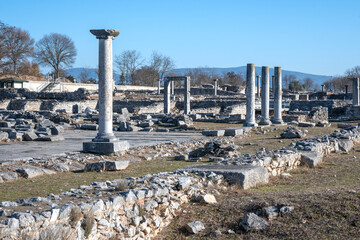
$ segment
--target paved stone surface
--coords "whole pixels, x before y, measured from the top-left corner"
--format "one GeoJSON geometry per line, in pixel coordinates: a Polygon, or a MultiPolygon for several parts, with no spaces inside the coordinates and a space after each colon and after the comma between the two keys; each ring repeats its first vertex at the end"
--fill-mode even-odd
{"type": "MultiPolygon", "coordinates": [[[[31,158],[46,157],[53,155],[62,154],[66,152],[77,152],[82,151],[82,144],[86,141],[90,141],[97,135],[97,131],[70,130],[66,130],[64,134],[65,141],[55,142],[30,142],[8,143],[0,143],[0,163],[5,161],[14,160],[19,160],[31,158]]],[[[179,133],[147,132],[115,132],[115,135],[122,141],[129,141],[131,147],[151,145],[173,141],[186,141],[193,138],[202,138],[201,133],[179,133]]]]}

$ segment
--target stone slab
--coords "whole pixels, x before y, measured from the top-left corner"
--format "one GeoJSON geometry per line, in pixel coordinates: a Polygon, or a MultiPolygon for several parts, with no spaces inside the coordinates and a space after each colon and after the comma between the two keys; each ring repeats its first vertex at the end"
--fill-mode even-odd
{"type": "Polygon", "coordinates": [[[242,128],[227,128],[229,129],[225,129],[225,131],[224,135],[227,136],[236,136],[243,135],[244,133],[244,129],[242,128]]]}
{"type": "Polygon", "coordinates": [[[268,171],[264,168],[259,166],[229,166],[217,165],[198,165],[185,167],[180,170],[204,172],[206,173],[209,172],[214,172],[214,173],[223,175],[228,182],[232,184],[239,184],[243,189],[247,189],[255,187],[259,184],[269,183],[269,175],[268,171]]]}
{"type": "Polygon", "coordinates": [[[126,141],[118,141],[114,142],[84,142],[83,145],[83,152],[97,153],[100,154],[108,154],[126,150],[129,149],[130,146],[128,142],[126,141]]]}
{"type": "Polygon", "coordinates": [[[202,135],[207,136],[224,136],[225,132],[225,130],[203,130],[202,133],[202,135]]]}
{"type": "Polygon", "coordinates": [[[301,154],[301,165],[305,165],[311,168],[315,167],[316,166],[323,161],[323,154],[315,151],[302,151],[301,154]]]}

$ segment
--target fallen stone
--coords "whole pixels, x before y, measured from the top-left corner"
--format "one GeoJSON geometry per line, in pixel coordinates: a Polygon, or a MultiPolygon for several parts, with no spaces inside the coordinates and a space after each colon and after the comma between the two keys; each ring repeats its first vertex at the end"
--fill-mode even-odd
{"type": "Polygon", "coordinates": [[[245,217],[241,223],[241,226],[247,231],[255,231],[262,230],[268,227],[268,222],[262,218],[253,213],[248,213],[245,217]]]}
{"type": "Polygon", "coordinates": [[[165,128],[158,128],[157,127],[156,132],[169,132],[169,129],[165,128]]]}
{"type": "Polygon", "coordinates": [[[180,161],[186,161],[190,158],[189,157],[188,155],[177,155],[176,157],[175,155],[175,160],[180,161]]]}
{"type": "Polygon", "coordinates": [[[58,172],[69,172],[70,170],[69,166],[67,164],[63,163],[57,163],[51,166],[51,167],[58,172]]]}
{"type": "Polygon", "coordinates": [[[303,130],[290,126],[282,133],[280,134],[281,138],[289,139],[296,138],[301,138],[306,136],[305,132],[303,130]]]}
{"type": "Polygon", "coordinates": [[[342,151],[347,152],[347,153],[353,149],[354,145],[352,141],[347,139],[340,139],[338,143],[339,149],[342,151]]]}
{"type": "Polygon", "coordinates": [[[225,130],[203,130],[202,133],[202,135],[207,136],[224,136],[225,132],[225,130]]]}
{"type": "Polygon", "coordinates": [[[323,158],[323,154],[315,151],[302,151],[301,154],[301,165],[304,165],[309,167],[312,168],[316,167],[318,164],[322,162],[323,158]]]}
{"type": "Polygon", "coordinates": [[[225,129],[224,137],[225,136],[237,136],[242,135],[244,134],[244,130],[241,128],[228,128],[230,129],[225,129]]]}
{"type": "Polygon", "coordinates": [[[22,140],[24,135],[24,133],[18,132],[11,132],[7,133],[9,134],[9,139],[20,140],[22,140]]]}
{"type": "Polygon", "coordinates": [[[182,170],[198,172],[210,173],[212,172],[216,174],[223,175],[226,180],[231,184],[239,184],[243,189],[247,189],[255,187],[259,184],[268,183],[269,179],[269,175],[268,171],[264,167],[243,165],[243,166],[236,165],[232,166],[228,165],[218,165],[215,164],[211,165],[200,165],[188,166],[181,169],[182,170]]]}
{"type": "Polygon", "coordinates": [[[215,196],[211,194],[201,194],[196,197],[196,201],[198,202],[210,204],[216,204],[217,202],[215,196]]]}
{"type": "Polygon", "coordinates": [[[123,160],[121,161],[106,161],[105,164],[105,170],[108,171],[117,171],[126,169],[129,165],[129,161],[123,160]]]}
{"type": "Polygon", "coordinates": [[[51,130],[51,134],[54,135],[59,135],[64,132],[64,128],[61,126],[53,126],[49,129],[51,130]]]}
{"type": "Polygon", "coordinates": [[[25,167],[17,168],[16,171],[17,172],[23,177],[26,178],[31,178],[39,176],[44,175],[44,173],[43,169],[37,167],[31,166],[27,167],[25,167]]]}
{"type": "Polygon", "coordinates": [[[279,208],[276,206],[271,206],[263,208],[264,215],[271,221],[272,220],[276,219],[279,215],[279,208]]]}
{"type": "Polygon", "coordinates": [[[8,139],[9,135],[7,132],[0,132],[0,141],[4,141],[8,139]]]}
{"type": "Polygon", "coordinates": [[[18,179],[18,174],[15,172],[0,172],[0,177],[5,181],[14,181],[18,179]]]}
{"type": "Polygon", "coordinates": [[[356,126],[350,125],[352,124],[343,123],[339,123],[338,122],[337,127],[343,129],[350,128],[351,129],[355,127],[356,126]]]}
{"type": "Polygon", "coordinates": [[[282,216],[288,213],[293,211],[294,210],[294,206],[284,206],[280,208],[280,213],[282,216]]]}
{"type": "Polygon", "coordinates": [[[80,129],[85,130],[98,130],[98,126],[99,128],[98,124],[81,124],[80,127],[80,129]]]}
{"type": "Polygon", "coordinates": [[[25,141],[35,141],[38,137],[34,131],[29,131],[31,132],[25,132],[23,138],[25,141]]]}
{"type": "Polygon", "coordinates": [[[311,122],[299,122],[298,125],[300,127],[315,127],[316,124],[311,122]]]}
{"type": "Polygon", "coordinates": [[[188,232],[192,234],[196,234],[201,231],[205,229],[205,228],[202,222],[198,221],[194,221],[189,223],[185,226],[185,227],[188,232]]]}

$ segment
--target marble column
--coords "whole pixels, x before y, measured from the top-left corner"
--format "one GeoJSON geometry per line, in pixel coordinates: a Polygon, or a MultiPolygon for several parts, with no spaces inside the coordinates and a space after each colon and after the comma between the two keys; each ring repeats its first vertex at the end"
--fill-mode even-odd
{"type": "Polygon", "coordinates": [[[272,97],[274,97],[275,87],[276,87],[275,84],[275,77],[276,76],[272,75],[272,97]]]}
{"type": "Polygon", "coordinates": [[[97,136],[90,142],[83,142],[83,148],[84,152],[93,152],[106,154],[128,149],[129,145],[127,141],[119,141],[115,136],[113,132],[113,77],[112,42],[119,34],[119,30],[103,29],[89,31],[99,40],[99,98],[98,102],[99,110],[99,127],[97,136]]]}
{"type": "Polygon", "coordinates": [[[169,81],[166,77],[164,80],[164,90],[163,88],[164,96],[164,113],[166,114],[170,114],[171,103],[170,96],[170,86],[172,81],[169,81]]]}
{"type": "Polygon", "coordinates": [[[253,64],[247,64],[246,81],[246,119],[245,126],[250,127],[258,126],[257,125],[255,119],[255,65],[253,64]]]}
{"type": "Polygon", "coordinates": [[[261,115],[262,117],[260,122],[259,125],[267,125],[271,124],[269,116],[269,102],[270,98],[269,89],[269,68],[268,66],[264,66],[262,67],[261,84],[261,115]]]}
{"type": "Polygon", "coordinates": [[[259,75],[256,76],[257,80],[257,98],[260,99],[260,80],[261,76],[259,75]]]}
{"type": "Polygon", "coordinates": [[[175,95],[174,92],[174,81],[171,81],[171,95],[174,96],[175,95]]]}
{"type": "Polygon", "coordinates": [[[190,83],[190,76],[187,76],[184,80],[184,114],[186,115],[190,114],[190,88],[191,90],[190,83]]]}
{"type": "Polygon", "coordinates": [[[274,118],[272,122],[274,124],[283,124],[282,115],[282,82],[281,71],[281,67],[275,67],[274,70],[275,78],[274,105],[274,118]]]}
{"type": "Polygon", "coordinates": [[[352,90],[353,96],[353,106],[359,106],[360,101],[359,96],[359,80],[360,78],[355,78],[357,77],[353,78],[353,92],[352,90]]]}
{"type": "Polygon", "coordinates": [[[160,78],[157,82],[157,94],[160,95],[161,91],[160,92],[161,84],[161,80],[160,78]]]}
{"type": "Polygon", "coordinates": [[[214,79],[214,96],[217,96],[218,83],[218,79],[214,79]]]}

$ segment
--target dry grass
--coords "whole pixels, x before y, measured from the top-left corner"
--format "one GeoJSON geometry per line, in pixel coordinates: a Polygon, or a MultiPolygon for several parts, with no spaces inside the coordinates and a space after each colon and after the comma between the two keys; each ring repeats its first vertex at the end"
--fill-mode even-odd
{"type": "Polygon", "coordinates": [[[360,152],[354,151],[349,154],[333,154],[326,158],[324,163],[318,168],[313,169],[299,168],[291,171],[292,178],[272,178],[268,185],[246,191],[237,191],[229,190],[217,197],[218,204],[212,205],[190,204],[183,208],[179,216],[166,228],[159,234],[158,239],[210,239],[209,234],[218,229],[224,234],[213,239],[359,239],[360,233],[360,152]],[[248,233],[242,230],[239,224],[246,214],[262,207],[281,204],[295,206],[295,211],[289,214],[270,222],[270,227],[264,231],[248,233]],[[206,229],[198,235],[188,235],[183,227],[187,222],[199,220],[205,224],[206,229]],[[232,229],[236,234],[226,234],[228,229],[232,229]]]}

